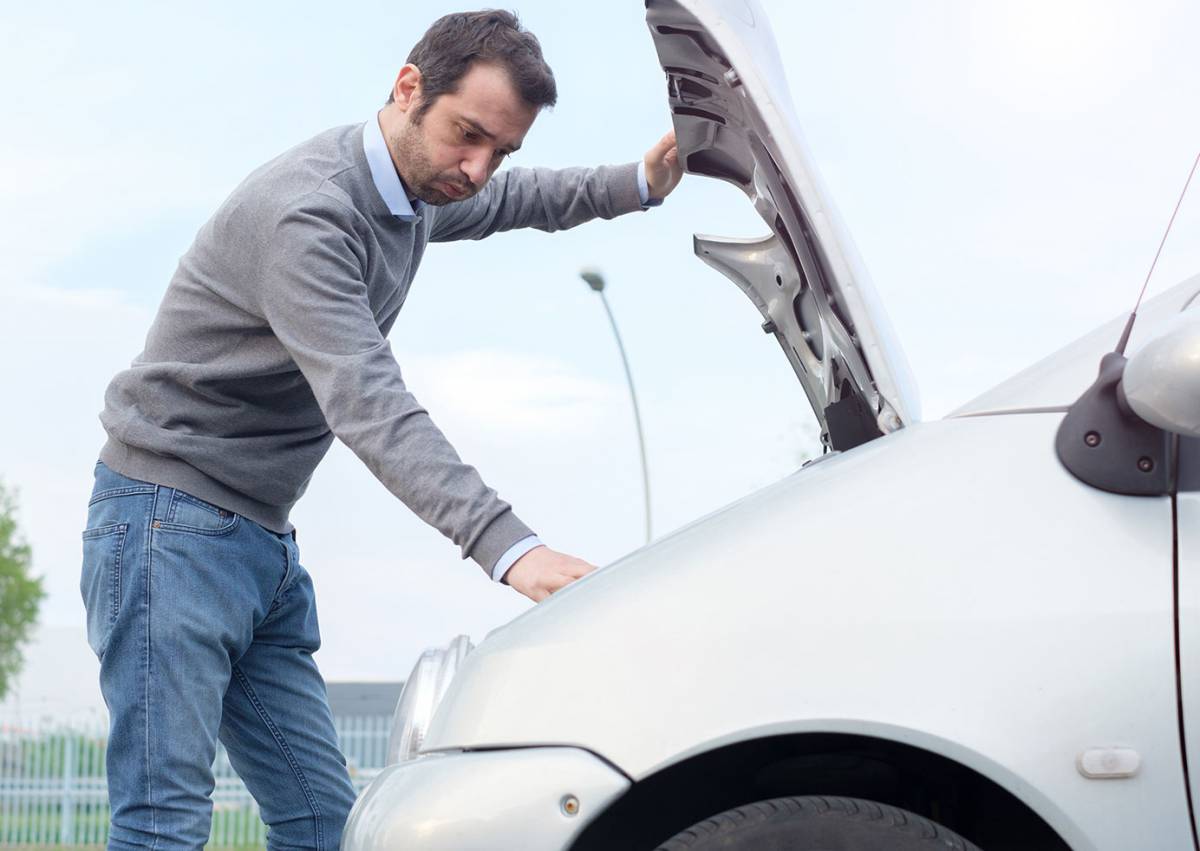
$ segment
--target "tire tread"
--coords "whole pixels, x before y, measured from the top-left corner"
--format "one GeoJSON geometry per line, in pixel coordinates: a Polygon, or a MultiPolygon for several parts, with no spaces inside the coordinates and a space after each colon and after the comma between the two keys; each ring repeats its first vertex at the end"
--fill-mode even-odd
{"type": "Polygon", "coordinates": [[[734,808],[708,818],[679,833],[658,847],[655,851],[689,851],[701,842],[725,837],[764,823],[795,819],[799,820],[828,818],[857,823],[878,825],[882,830],[895,831],[926,842],[931,850],[948,851],[980,851],[978,847],[944,827],[926,818],[889,805],[853,798],[826,796],[792,796],[761,801],[734,808]]]}

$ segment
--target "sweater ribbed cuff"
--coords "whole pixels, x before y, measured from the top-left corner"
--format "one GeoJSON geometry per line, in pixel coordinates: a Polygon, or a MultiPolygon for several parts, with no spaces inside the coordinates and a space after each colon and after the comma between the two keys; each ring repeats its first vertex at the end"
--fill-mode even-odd
{"type": "Polygon", "coordinates": [[[490,578],[496,563],[503,554],[516,542],[535,534],[532,530],[521,521],[512,511],[508,510],[491,522],[475,542],[471,550],[467,555],[477,563],[490,578]]]}
{"type": "Polygon", "coordinates": [[[610,185],[611,198],[617,215],[646,209],[642,203],[639,187],[638,174],[639,164],[635,162],[625,164],[613,167],[617,172],[617,177],[610,185]]]}

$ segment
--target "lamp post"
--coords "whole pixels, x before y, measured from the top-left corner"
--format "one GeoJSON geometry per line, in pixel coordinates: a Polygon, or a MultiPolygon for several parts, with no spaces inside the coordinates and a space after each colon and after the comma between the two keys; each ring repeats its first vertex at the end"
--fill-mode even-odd
{"type": "Polygon", "coordinates": [[[645,539],[648,544],[651,539],[651,508],[648,469],[643,430],[631,371],[615,319],[604,292],[606,282],[599,270],[594,268],[586,268],[580,271],[580,276],[592,290],[599,294],[614,334],[623,365],[632,402],[638,439],[642,470],[645,512],[645,539]]]}

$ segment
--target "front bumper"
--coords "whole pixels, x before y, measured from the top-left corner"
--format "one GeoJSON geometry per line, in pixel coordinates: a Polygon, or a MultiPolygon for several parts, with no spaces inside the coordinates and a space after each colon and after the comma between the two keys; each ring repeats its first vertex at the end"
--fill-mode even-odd
{"type": "Polygon", "coordinates": [[[434,753],[384,769],[361,794],[351,813],[343,835],[341,851],[505,851],[561,851],[605,807],[629,787],[629,779],[587,751],[568,747],[540,747],[489,751],[434,753]],[[575,814],[569,814],[562,804],[570,796],[579,802],[575,814]]]}

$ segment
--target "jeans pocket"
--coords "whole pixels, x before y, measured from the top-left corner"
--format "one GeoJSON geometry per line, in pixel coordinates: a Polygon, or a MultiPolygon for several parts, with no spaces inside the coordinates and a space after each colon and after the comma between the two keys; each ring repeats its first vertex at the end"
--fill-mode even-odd
{"type": "Polygon", "coordinates": [[[89,644],[98,658],[102,658],[119,611],[121,596],[121,573],[122,559],[128,524],[120,523],[85,530],[82,534],[83,554],[80,588],[87,615],[87,632],[89,644]]]}
{"type": "Polygon", "coordinates": [[[174,490],[165,520],[156,523],[155,528],[161,530],[196,533],[206,535],[221,536],[233,532],[240,523],[240,515],[211,504],[182,491],[174,490]]]}

